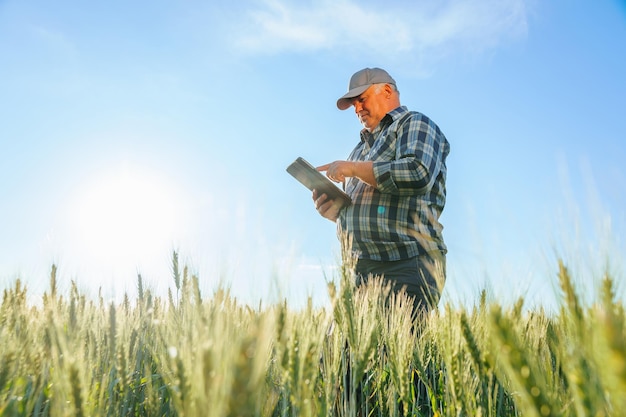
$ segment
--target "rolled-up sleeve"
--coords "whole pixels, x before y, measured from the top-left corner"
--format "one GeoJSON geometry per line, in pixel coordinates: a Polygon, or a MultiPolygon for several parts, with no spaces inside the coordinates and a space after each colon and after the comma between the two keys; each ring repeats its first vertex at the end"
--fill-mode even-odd
{"type": "Polygon", "coordinates": [[[374,174],[378,184],[377,188],[381,192],[401,195],[412,194],[422,194],[428,192],[439,172],[442,158],[442,145],[438,127],[424,115],[416,113],[398,127],[396,141],[396,156],[394,161],[373,161],[374,174]]]}

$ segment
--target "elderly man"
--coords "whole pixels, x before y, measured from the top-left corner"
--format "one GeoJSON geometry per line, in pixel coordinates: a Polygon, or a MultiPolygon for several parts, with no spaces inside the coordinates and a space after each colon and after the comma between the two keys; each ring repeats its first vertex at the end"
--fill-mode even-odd
{"type": "Polygon", "coordinates": [[[366,68],[355,73],[350,79],[348,92],[338,99],[337,108],[344,110],[352,106],[363,127],[359,142],[348,158],[317,167],[333,181],[343,183],[345,191],[352,199],[352,204],[346,207],[313,190],[313,198],[317,210],[324,217],[337,223],[340,240],[351,242],[351,248],[343,248],[351,251],[356,260],[357,284],[363,284],[370,276],[381,276],[390,282],[395,291],[404,291],[413,298],[415,315],[422,314],[437,306],[445,280],[445,255],[447,251],[442,234],[443,226],[438,222],[446,201],[446,160],[450,147],[446,138],[437,125],[424,115],[401,106],[399,93],[395,81],[385,70],[378,68],[366,68]]]}

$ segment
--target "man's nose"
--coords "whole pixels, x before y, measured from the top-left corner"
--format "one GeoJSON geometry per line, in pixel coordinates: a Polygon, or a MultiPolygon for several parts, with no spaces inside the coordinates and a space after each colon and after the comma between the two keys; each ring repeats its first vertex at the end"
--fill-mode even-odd
{"type": "Polygon", "coordinates": [[[354,109],[356,114],[358,114],[362,109],[362,104],[357,100],[356,99],[353,103],[354,109]]]}

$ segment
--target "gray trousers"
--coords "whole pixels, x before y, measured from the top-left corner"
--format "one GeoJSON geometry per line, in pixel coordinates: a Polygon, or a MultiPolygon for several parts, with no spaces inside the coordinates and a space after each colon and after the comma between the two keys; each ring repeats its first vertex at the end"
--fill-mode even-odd
{"type": "Polygon", "coordinates": [[[424,314],[437,307],[446,278],[446,260],[444,254],[439,252],[425,255],[420,255],[410,259],[394,261],[378,261],[367,259],[358,259],[355,268],[357,286],[364,284],[373,276],[382,276],[384,280],[390,283],[394,292],[405,291],[413,300],[413,312],[415,316],[424,314]]]}

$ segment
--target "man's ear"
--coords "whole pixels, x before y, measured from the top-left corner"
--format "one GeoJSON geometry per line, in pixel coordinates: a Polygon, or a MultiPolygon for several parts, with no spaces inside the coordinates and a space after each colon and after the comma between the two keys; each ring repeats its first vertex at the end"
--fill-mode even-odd
{"type": "Polygon", "coordinates": [[[394,91],[393,87],[389,84],[385,84],[384,88],[385,94],[385,96],[387,99],[391,98],[392,95],[394,91]]]}

